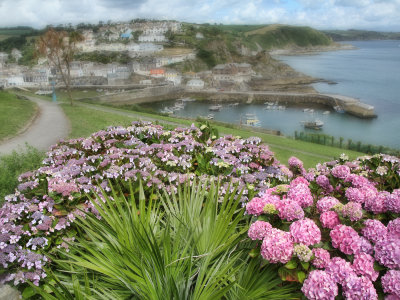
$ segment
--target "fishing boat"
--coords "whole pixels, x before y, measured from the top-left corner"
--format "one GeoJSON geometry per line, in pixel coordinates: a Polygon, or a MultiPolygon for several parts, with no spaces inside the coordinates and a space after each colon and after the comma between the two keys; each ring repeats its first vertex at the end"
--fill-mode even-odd
{"type": "Polygon", "coordinates": [[[303,121],[301,122],[304,127],[306,128],[319,130],[323,127],[324,123],[320,120],[317,119],[313,121],[303,121]]]}
{"type": "Polygon", "coordinates": [[[245,117],[245,125],[250,126],[256,127],[260,127],[261,125],[260,121],[259,120],[255,114],[246,114],[245,117]]]}
{"type": "Polygon", "coordinates": [[[209,107],[209,110],[212,111],[220,111],[222,107],[223,106],[219,104],[217,105],[213,105],[209,107]]]}

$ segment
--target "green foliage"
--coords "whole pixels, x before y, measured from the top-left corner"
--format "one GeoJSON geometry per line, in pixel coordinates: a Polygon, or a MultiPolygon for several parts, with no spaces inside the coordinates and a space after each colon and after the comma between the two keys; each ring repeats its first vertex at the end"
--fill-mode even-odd
{"type": "Polygon", "coordinates": [[[93,51],[95,52],[89,52],[76,54],[74,58],[77,60],[85,61],[89,61],[101,63],[106,64],[114,62],[118,62],[122,64],[127,64],[131,60],[128,54],[124,52],[102,51],[103,52],[97,51],[93,51]]]}
{"type": "Polygon", "coordinates": [[[215,66],[217,64],[214,56],[212,51],[209,51],[205,49],[201,48],[197,50],[197,58],[201,59],[204,63],[206,63],[209,68],[211,68],[215,66]]]}
{"type": "Polygon", "coordinates": [[[356,151],[369,154],[385,153],[386,154],[398,156],[400,155],[400,150],[387,147],[368,144],[364,144],[360,141],[354,142],[349,138],[344,144],[344,138],[342,137],[335,141],[335,137],[328,135],[319,133],[315,133],[301,132],[299,133],[295,132],[294,139],[318,144],[345,149],[356,151]]]}
{"type": "Polygon", "coordinates": [[[131,187],[130,197],[126,198],[117,191],[113,189],[113,200],[105,195],[92,200],[101,217],[101,220],[90,214],[76,222],[84,235],[69,245],[69,252],[59,251],[65,259],[54,259],[57,276],[51,276],[47,283],[35,290],[43,295],[47,291],[53,291],[57,298],[73,299],[69,295],[76,295],[78,286],[85,287],[85,291],[80,291],[90,299],[89,293],[101,299],[294,299],[297,286],[284,284],[275,275],[276,269],[272,266],[264,267],[260,266],[260,258],[253,260],[247,256],[248,242],[243,242],[249,225],[243,218],[244,211],[240,202],[240,194],[235,188],[221,200],[217,192],[218,186],[199,183],[190,187],[186,184],[178,188],[178,193],[170,195],[165,193],[151,196],[145,199],[142,187],[136,194],[131,187]],[[74,274],[87,274],[84,278],[75,276],[74,274]]]}
{"type": "Polygon", "coordinates": [[[44,154],[36,149],[28,146],[26,151],[18,152],[14,152],[9,155],[0,156],[0,206],[4,200],[4,196],[13,193],[18,184],[18,176],[23,173],[32,170],[37,169],[40,165],[44,156],[44,154]]]}
{"type": "Polygon", "coordinates": [[[20,49],[25,45],[27,41],[25,37],[21,36],[12,36],[2,41],[0,41],[0,51],[9,53],[15,48],[20,49]]]}

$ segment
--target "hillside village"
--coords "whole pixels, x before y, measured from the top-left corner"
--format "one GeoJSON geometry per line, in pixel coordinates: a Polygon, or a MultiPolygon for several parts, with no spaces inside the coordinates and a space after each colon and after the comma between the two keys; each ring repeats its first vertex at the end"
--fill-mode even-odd
{"type": "MultiPolygon", "coordinates": [[[[202,43],[207,39],[200,25],[189,25],[176,21],[157,21],[139,20],[137,21],[105,24],[97,28],[79,30],[84,38],[77,46],[81,58],[72,62],[71,67],[72,85],[77,86],[94,86],[157,85],[161,84],[178,86],[186,89],[235,90],[246,91],[252,88],[247,84],[253,79],[257,81],[265,77],[265,69],[260,71],[259,60],[254,59],[263,49],[253,50],[237,42],[234,51],[237,55],[233,58],[226,45],[220,45],[217,40],[209,43],[215,45],[224,56],[222,63],[203,64],[201,60],[203,53],[199,55],[199,51],[208,52],[194,47],[194,43],[202,43]],[[84,58],[101,55],[110,56],[115,54],[124,56],[123,62],[117,60],[104,63],[84,58]],[[202,67],[198,70],[182,67],[183,64],[198,65],[200,60],[202,67]],[[187,42],[188,31],[191,42],[187,42]],[[175,37],[186,36],[180,40],[175,37]]],[[[22,56],[21,50],[13,49],[10,53],[0,52],[0,86],[5,88],[18,87],[44,89],[48,89],[53,81],[62,84],[55,69],[52,69],[44,58],[40,58],[34,66],[25,66],[18,63],[22,56]]],[[[290,71],[285,77],[298,76],[295,72],[290,71]]],[[[286,65],[285,72],[289,70],[286,65]]],[[[281,65],[278,70],[283,70],[281,65]]]]}

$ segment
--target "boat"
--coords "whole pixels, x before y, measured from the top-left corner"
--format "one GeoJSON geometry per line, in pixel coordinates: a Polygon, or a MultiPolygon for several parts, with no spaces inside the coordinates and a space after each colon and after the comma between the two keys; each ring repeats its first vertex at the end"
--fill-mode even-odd
{"type": "Polygon", "coordinates": [[[167,107],[165,108],[159,112],[166,114],[173,114],[174,112],[174,111],[167,107]]]}
{"type": "Polygon", "coordinates": [[[183,102],[193,102],[197,100],[189,97],[185,97],[187,98],[181,98],[180,100],[183,102]]]}
{"type": "Polygon", "coordinates": [[[325,111],[324,110],[323,115],[327,115],[330,114],[330,111],[325,111]]]}
{"type": "Polygon", "coordinates": [[[223,106],[219,104],[217,105],[213,105],[209,107],[209,110],[212,111],[220,111],[222,107],[223,106]]]}
{"type": "Polygon", "coordinates": [[[311,110],[309,108],[305,108],[304,107],[303,112],[309,112],[311,110]]]}
{"type": "Polygon", "coordinates": [[[338,113],[345,113],[345,111],[341,106],[337,105],[335,107],[334,105],[334,110],[338,113]]]}
{"type": "Polygon", "coordinates": [[[317,119],[313,121],[305,121],[301,122],[305,128],[320,130],[323,127],[324,123],[320,120],[317,119]]]}
{"type": "Polygon", "coordinates": [[[207,115],[206,118],[206,119],[210,120],[214,119],[214,114],[211,113],[207,115]]]}
{"type": "Polygon", "coordinates": [[[246,114],[245,117],[245,125],[250,126],[256,127],[260,127],[261,125],[260,121],[259,120],[255,114],[246,114]]]}
{"type": "Polygon", "coordinates": [[[285,110],[286,108],[286,106],[278,106],[278,110],[285,110]]]}

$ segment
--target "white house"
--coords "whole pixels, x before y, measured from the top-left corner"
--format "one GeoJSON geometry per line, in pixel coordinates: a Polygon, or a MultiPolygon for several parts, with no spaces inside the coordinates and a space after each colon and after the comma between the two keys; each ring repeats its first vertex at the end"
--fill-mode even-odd
{"type": "Polygon", "coordinates": [[[181,84],[182,80],[182,76],[176,71],[172,70],[167,70],[165,74],[165,79],[170,82],[171,82],[176,86],[181,84]]]}
{"type": "Polygon", "coordinates": [[[142,34],[144,35],[140,35],[138,39],[140,43],[141,42],[164,42],[166,41],[166,37],[164,35],[156,34],[152,34],[148,35],[142,34]]]}
{"type": "Polygon", "coordinates": [[[188,81],[186,85],[187,87],[187,88],[196,90],[203,89],[205,85],[204,81],[200,79],[192,79],[188,81]]]}

